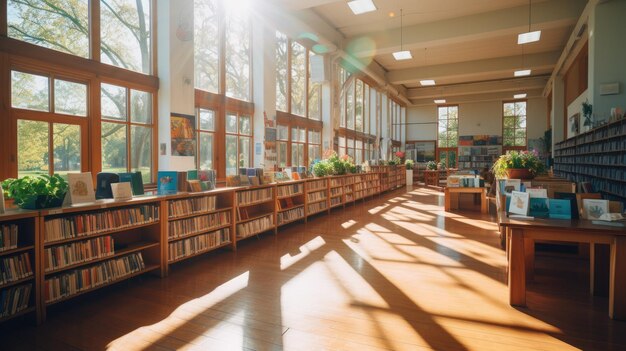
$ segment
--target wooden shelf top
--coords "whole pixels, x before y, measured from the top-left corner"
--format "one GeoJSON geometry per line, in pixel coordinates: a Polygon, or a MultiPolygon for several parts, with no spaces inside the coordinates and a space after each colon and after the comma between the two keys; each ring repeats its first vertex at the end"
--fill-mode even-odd
{"type": "Polygon", "coordinates": [[[35,210],[13,209],[7,209],[4,214],[0,214],[0,223],[6,221],[12,221],[27,218],[33,218],[39,216],[39,211],[35,210]]]}

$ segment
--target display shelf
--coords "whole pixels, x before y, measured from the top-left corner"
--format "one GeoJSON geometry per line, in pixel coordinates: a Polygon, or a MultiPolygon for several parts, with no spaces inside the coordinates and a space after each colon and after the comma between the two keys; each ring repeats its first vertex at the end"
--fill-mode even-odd
{"type": "Polygon", "coordinates": [[[180,257],[176,259],[172,260],[168,260],[168,264],[173,264],[205,254],[231,245],[231,241],[228,241],[216,246],[210,247],[209,248],[198,251],[190,255],[180,257]]]}

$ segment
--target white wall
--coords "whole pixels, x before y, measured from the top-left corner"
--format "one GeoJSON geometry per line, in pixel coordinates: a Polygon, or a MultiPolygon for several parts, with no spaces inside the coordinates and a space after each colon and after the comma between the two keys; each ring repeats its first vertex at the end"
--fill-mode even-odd
{"type": "MultiPolygon", "coordinates": [[[[459,135],[502,135],[502,101],[489,101],[487,102],[465,103],[459,105],[459,135]]],[[[407,112],[407,140],[437,140],[437,106],[433,104],[429,106],[408,107],[407,112]]],[[[547,127],[547,100],[544,98],[533,98],[528,99],[527,110],[527,127],[528,139],[542,138],[547,127]]]]}

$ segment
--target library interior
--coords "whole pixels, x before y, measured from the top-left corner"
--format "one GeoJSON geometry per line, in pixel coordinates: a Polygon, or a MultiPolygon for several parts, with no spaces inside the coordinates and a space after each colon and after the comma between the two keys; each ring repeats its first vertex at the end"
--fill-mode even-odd
{"type": "Polygon", "coordinates": [[[626,139],[626,0],[0,0],[0,350],[626,350],[626,139]]]}

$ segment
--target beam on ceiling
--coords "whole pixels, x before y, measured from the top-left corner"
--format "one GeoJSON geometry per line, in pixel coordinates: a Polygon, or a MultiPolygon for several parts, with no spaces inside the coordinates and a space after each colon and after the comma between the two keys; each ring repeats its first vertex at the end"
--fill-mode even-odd
{"type": "MultiPolygon", "coordinates": [[[[456,96],[450,98],[446,98],[446,104],[453,104],[470,103],[492,101],[501,101],[514,100],[512,92],[498,92],[496,93],[486,93],[470,95],[456,96]]],[[[430,106],[434,105],[433,99],[411,99],[412,106],[430,106]]],[[[543,98],[542,93],[544,89],[534,89],[526,91],[527,95],[527,99],[534,98],[543,98]]]]}
{"type": "Polygon", "coordinates": [[[547,83],[549,76],[543,76],[524,78],[514,78],[505,80],[493,81],[459,84],[455,85],[414,88],[408,89],[407,98],[412,99],[422,99],[445,98],[453,96],[470,95],[487,93],[506,92],[513,92],[538,89],[542,89],[547,83]]]}

